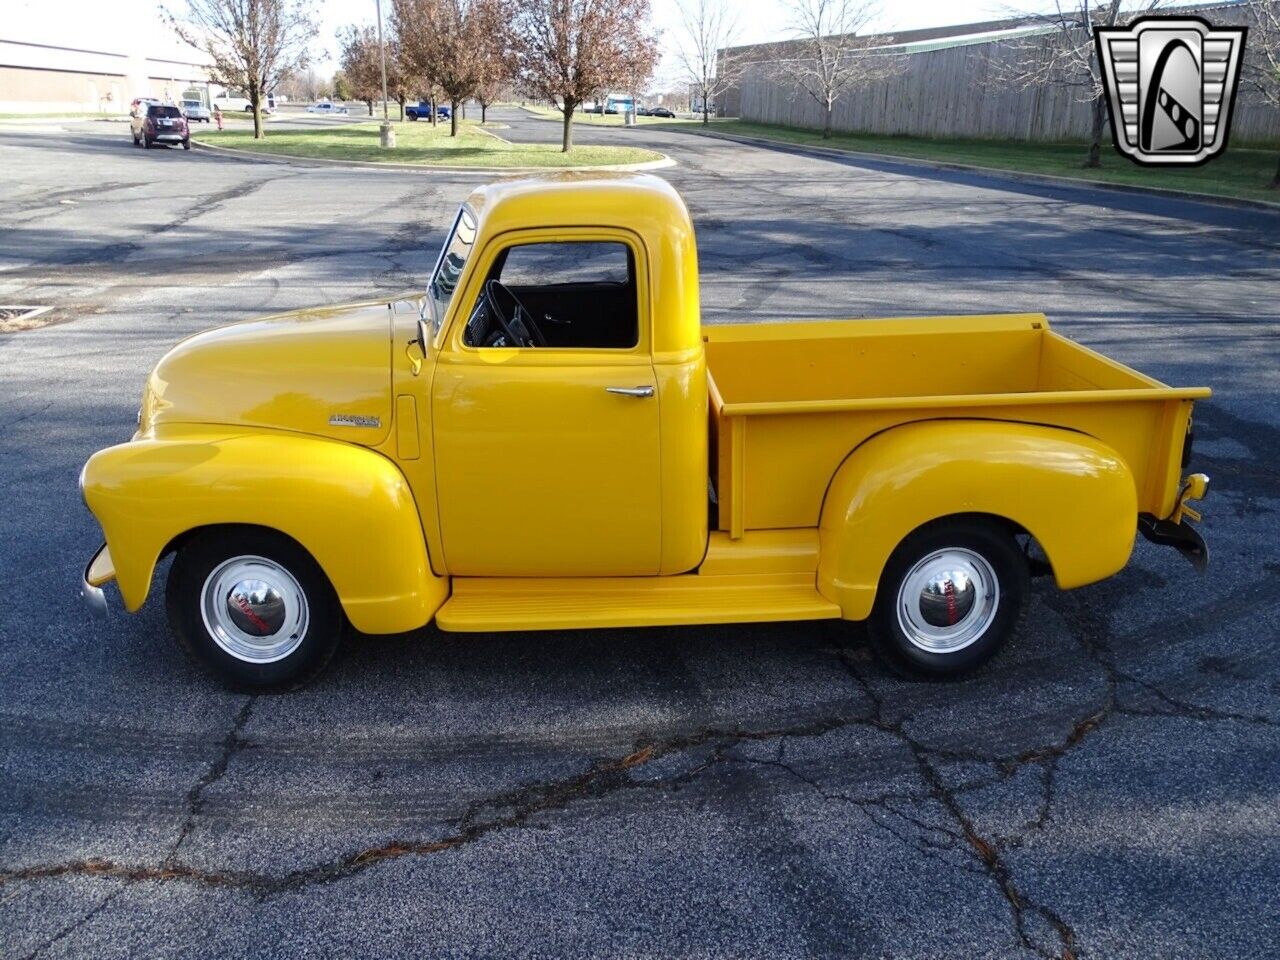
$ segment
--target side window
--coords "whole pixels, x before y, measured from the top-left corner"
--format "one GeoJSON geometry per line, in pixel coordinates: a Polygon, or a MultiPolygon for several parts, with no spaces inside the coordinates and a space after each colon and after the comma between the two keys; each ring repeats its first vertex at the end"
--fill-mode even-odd
{"type": "Polygon", "coordinates": [[[561,348],[628,349],[639,343],[636,267],[630,248],[625,243],[605,241],[534,242],[510,247],[498,256],[488,276],[511,294],[499,294],[500,302],[495,306],[484,296],[473,313],[464,338],[469,346],[512,345],[502,329],[502,321],[519,308],[521,314],[516,325],[516,338],[523,345],[561,348]],[[523,337],[522,325],[531,327],[528,338],[523,337]]]}

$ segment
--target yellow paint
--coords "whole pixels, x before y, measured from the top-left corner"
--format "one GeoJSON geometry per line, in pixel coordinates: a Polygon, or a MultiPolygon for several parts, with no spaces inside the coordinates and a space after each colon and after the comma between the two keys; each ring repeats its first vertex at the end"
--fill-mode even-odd
{"type": "Polygon", "coordinates": [[[818,593],[811,574],[778,573],[750,576],[714,576],[690,575],[636,578],[455,578],[451,597],[437,614],[440,628],[457,632],[595,628],[827,619],[839,617],[839,607],[818,593]]]}
{"type": "Polygon", "coordinates": [[[147,598],[154,566],[163,550],[180,534],[203,527],[227,524],[259,525],[285,533],[307,549],[329,577],[353,626],[368,633],[388,633],[413,629],[427,622],[448,593],[448,581],[431,575],[416,508],[407,485],[394,464],[376,452],[335,440],[257,429],[235,434],[216,427],[170,427],[138,440],[99,451],[84,469],[84,493],[89,507],[102,524],[126,608],[135,612],[147,598]]]}
{"type": "Polygon", "coordinates": [[[959,514],[980,514],[1009,519],[1037,538],[1051,562],[1058,585],[1064,589],[1084,585],[1118,572],[1129,559],[1136,528],[1137,504],[1133,473],[1114,450],[1087,436],[1055,428],[1014,423],[942,420],[904,425],[878,434],[852,452],[833,478],[822,512],[818,584],[822,594],[840,605],[846,619],[863,619],[870,614],[883,565],[903,538],[929,521],[959,514]]]}
{"type": "Polygon", "coordinates": [[[308,549],[332,581],[353,624],[365,632],[393,632],[421,627],[435,615],[444,629],[474,630],[734,622],[868,615],[884,561],[907,533],[934,518],[971,511],[1007,518],[1040,539],[1064,588],[1109,576],[1127,562],[1139,510],[1180,520],[1205,487],[1195,476],[1181,484],[1180,451],[1194,400],[1210,395],[1206,388],[1173,389],[1055,334],[1040,314],[700,327],[695,236],[684,203],[666,182],[649,176],[559,174],[486,185],[468,199],[476,236],[447,314],[422,347],[417,342],[421,297],[304,311],[233,325],[183,341],[161,361],[147,383],[136,441],[96,453],[84,470],[85,495],[109,542],[89,570],[101,583],[115,577],[130,611],[145,602],[157,557],[181,535],[208,525],[255,524],[282,531],[308,549]],[[494,259],[512,244],[548,240],[605,239],[627,243],[636,263],[641,334],[630,350],[471,349],[461,334],[494,259]],[[707,472],[714,479],[719,529],[708,533],[707,472]],[[653,387],[651,399],[609,395],[607,386],[653,387]]]}
{"type": "Polygon", "coordinates": [[[419,459],[419,436],[420,426],[417,418],[415,397],[409,395],[399,395],[396,399],[396,430],[397,454],[400,460],[410,461],[419,459]]]}
{"type": "Polygon", "coordinates": [[[373,446],[387,436],[391,419],[390,371],[391,331],[387,302],[381,301],[284,314],[233,324],[201,333],[179,343],[160,361],[149,378],[142,411],[142,429],[192,423],[290,430],[373,446]],[[332,418],[361,418],[370,425],[356,426],[330,422],[332,418]]]}
{"type": "Polygon", "coordinates": [[[716,472],[721,528],[736,536],[749,529],[816,526],[829,480],[852,449],[882,431],[908,422],[963,418],[1047,424],[1093,436],[1115,450],[1135,476],[1140,510],[1164,517],[1172,513],[1179,486],[1181,449],[1193,400],[1210,395],[1207,388],[1171,388],[1055,334],[1041,314],[719,326],[706,329],[714,433],[719,439],[716,472]]]}

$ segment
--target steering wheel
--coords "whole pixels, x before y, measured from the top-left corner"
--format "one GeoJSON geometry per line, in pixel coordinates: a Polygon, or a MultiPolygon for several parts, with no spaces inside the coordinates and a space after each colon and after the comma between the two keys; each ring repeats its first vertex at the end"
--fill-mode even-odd
{"type": "Polygon", "coordinates": [[[547,342],[530,313],[509,288],[496,279],[489,279],[485,286],[485,292],[495,320],[508,340],[514,345],[521,347],[547,347],[547,342]]]}

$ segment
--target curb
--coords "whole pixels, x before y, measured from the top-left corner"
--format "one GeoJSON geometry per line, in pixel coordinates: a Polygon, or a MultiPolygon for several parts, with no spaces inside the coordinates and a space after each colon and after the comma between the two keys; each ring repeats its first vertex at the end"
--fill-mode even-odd
{"type": "Polygon", "coordinates": [[[1149,187],[1043,174],[889,154],[872,153],[791,143],[786,141],[701,130],[676,131],[766,148],[825,157],[891,162],[920,167],[978,173],[1016,180],[1049,185],[1094,189],[1191,201],[1229,207],[1280,212],[1280,202],[1263,201],[1157,187],[1149,187]]]}
{"type": "Polygon", "coordinates": [[[601,165],[586,165],[566,167],[486,167],[431,165],[305,157],[285,154],[267,154],[236,148],[218,146],[192,138],[191,142],[194,147],[231,156],[247,162],[256,162],[347,167],[427,174],[438,172],[482,174],[488,176],[509,174],[520,175],[535,173],[579,172],[637,172],[677,166],[677,161],[666,155],[657,160],[633,164],[601,165]]]}

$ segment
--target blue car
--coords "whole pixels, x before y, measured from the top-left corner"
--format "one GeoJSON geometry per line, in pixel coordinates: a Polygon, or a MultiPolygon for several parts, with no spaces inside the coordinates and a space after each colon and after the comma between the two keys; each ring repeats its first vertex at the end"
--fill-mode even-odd
{"type": "MultiPolygon", "coordinates": [[[[405,115],[409,120],[414,121],[421,119],[431,119],[431,105],[429,101],[422,100],[414,104],[408,104],[405,108],[405,115]]],[[[449,105],[439,105],[436,109],[437,118],[448,120],[451,115],[449,105]]]]}

